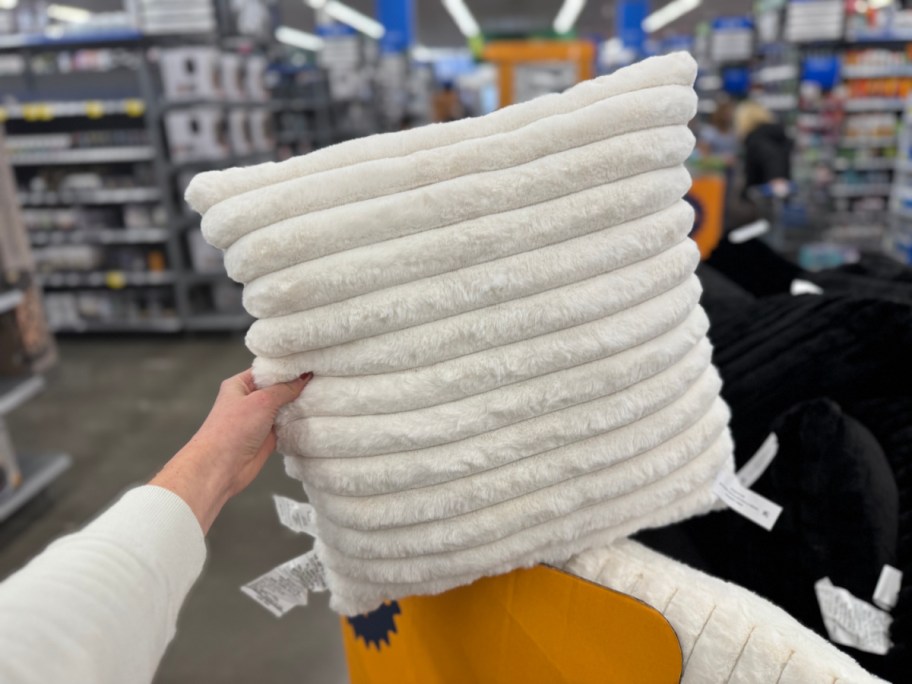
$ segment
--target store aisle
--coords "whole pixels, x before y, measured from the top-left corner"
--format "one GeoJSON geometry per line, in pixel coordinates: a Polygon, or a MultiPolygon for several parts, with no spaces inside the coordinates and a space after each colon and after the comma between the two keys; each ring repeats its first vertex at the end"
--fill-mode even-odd
{"type": "MultiPolygon", "coordinates": [[[[23,449],[63,449],[73,455],[74,467],[40,497],[0,527],[0,579],[7,576],[56,537],[79,526],[131,484],[144,482],[186,441],[205,416],[221,379],[244,368],[251,360],[239,338],[223,339],[133,341],[124,339],[61,341],[61,363],[51,376],[46,394],[11,414],[9,424],[23,449]]],[[[331,684],[346,681],[343,650],[336,616],[327,609],[325,597],[317,596],[308,609],[297,609],[279,621],[239,592],[240,585],[305,550],[309,541],[279,527],[271,500],[272,492],[302,498],[299,484],[285,477],[279,457],[266,466],[258,481],[228,505],[208,536],[208,566],[191,594],[178,626],[178,634],[162,665],[155,684],[220,683],[267,681],[273,684],[317,682],[331,684]]]]}

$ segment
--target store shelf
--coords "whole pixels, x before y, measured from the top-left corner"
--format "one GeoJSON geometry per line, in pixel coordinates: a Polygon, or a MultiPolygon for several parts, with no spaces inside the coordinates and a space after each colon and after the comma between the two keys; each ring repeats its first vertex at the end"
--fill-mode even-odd
{"type": "Polygon", "coordinates": [[[165,228],[148,227],[150,228],[114,228],[92,229],[52,230],[29,230],[31,245],[38,246],[64,244],[148,244],[164,242],[169,238],[169,230],[165,228]]]}
{"type": "Polygon", "coordinates": [[[755,82],[760,83],[771,83],[798,79],[798,69],[796,65],[792,64],[782,64],[780,65],[763,67],[755,72],[754,77],[755,82]]]}
{"type": "Polygon", "coordinates": [[[21,302],[23,298],[23,294],[18,288],[0,293],[0,314],[8,312],[16,308],[21,302]]]}
{"type": "Polygon", "coordinates": [[[72,466],[71,456],[61,453],[23,455],[18,459],[22,480],[21,484],[16,489],[10,489],[0,492],[0,521],[5,520],[38,494],[47,488],[50,484],[72,466]]]}
{"type": "Polygon", "coordinates": [[[874,138],[859,138],[861,139],[847,138],[843,139],[839,142],[838,146],[842,148],[891,148],[897,146],[897,139],[893,136],[886,136],[874,138]]]}
{"type": "Polygon", "coordinates": [[[177,162],[172,162],[169,164],[172,172],[197,171],[201,171],[213,169],[221,169],[238,166],[247,166],[273,160],[273,152],[269,150],[241,156],[231,156],[213,159],[190,160],[177,162]]]}
{"type": "Polygon", "coordinates": [[[859,98],[846,100],[844,104],[844,110],[847,112],[865,112],[888,111],[902,111],[905,107],[905,100],[901,98],[883,98],[871,97],[869,98],[859,98]]]}
{"type": "Polygon", "coordinates": [[[104,116],[123,115],[134,117],[141,117],[145,111],[145,103],[138,99],[124,99],[122,100],[87,100],[17,104],[0,107],[0,120],[48,121],[58,118],[87,117],[93,119],[98,119],[104,116]]]}
{"type": "Polygon", "coordinates": [[[129,46],[138,44],[143,37],[142,33],[134,29],[125,28],[100,31],[95,33],[83,32],[76,32],[68,33],[64,32],[32,34],[16,34],[5,36],[0,36],[0,51],[15,51],[25,48],[60,49],[69,49],[129,46]]]}
{"type": "Polygon", "coordinates": [[[175,274],[169,271],[155,272],[134,272],[114,270],[110,271],[95,271],[81,272],[77,271],[37,274],[36,279],[43,288],[98,288],[121,289],[125,287],[153,287],[169,285],[175,282],[175,274]]]}
{"type": "Polygon", "coordinates": [[[39,375],[14,378],[0,377],[0,416],[10,412],[39,393],[45,386],[44,379],[39,375]]]}
{"type": "Polygon", "coordinates": [[[91,204],[120,204],[149,202],[158,201],[162,195],[157,187],[138,187],[131,188],[96,189],[80,191],[44,192],[25,192],[19,193],[19,200],[22,206],[27,207],[91,204]]]}
{"type": "Polygon", "coordinates": [[[912,77],[912,66],[907,65],[898,67],[864,66],[845,66],[842,70],[842,76],[846,79],[895,78],[912,77]]]}
{"type": "Polygon", "coordinates": [[[186,324],[186,329],[194,331],[246,330],[253,323],[255,319],[246,313],[236,314],[221,314],[216,313],[212,314],[194,315],[188,318],[186,324]]]}
{"type": "Polygon", "coordinates": [[[870,183],[853,185],[843,184],[834,184],[830,186],[830,194],[834,197],[852,197],[875,196],[886,196],[890,194],[892,186],[888,183],[870,183]]]}
{"type": "Polygon", "coordinates": [[[850,169],[858,171],[887,171],[892,170],[897,167],[897,162],[895,158],[883,158],[861,159],[850,160],[843,158],[839,158],[834,161],[834,168],[841,171],[850,169]]]}
{"type": "Polygon", "coordinates": [[[798,104],[798,97],[793,94],[767,94],[757,96],[757,101],[768,109],[776,111],[789,110],[797,108],[798,104]]]}
{"type": "Polygon", "coordinates": [[[8,155],[13,166],[40,166],[74,164],[124,163],[154,160],[154,149],[149,146],[113,146],[93,148],[54,150],[34,152],[19,152],[8,155]]]}
{"type": "Polygon", "coordinates": [[[52,326],[53,331],[58,334],[77,333],[83,334],[88,333],[106,334],[111,333],[171,333],[180,331],[182,327],[180,320],[175,317],[163,317],[156,319],[107,321],[81,321],[70,324],[52,326]]]}

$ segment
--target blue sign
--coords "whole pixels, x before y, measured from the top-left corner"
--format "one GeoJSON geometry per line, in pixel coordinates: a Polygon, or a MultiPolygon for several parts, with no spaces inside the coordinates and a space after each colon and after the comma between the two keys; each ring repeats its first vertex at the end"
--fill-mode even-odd
{"type": "Polygon", "coordinates": [[[719,17],[713,20],[712,27],[714,31],[733,31],[750,30],[754,27],[753,19],[748,16],[730,16],[726,17],[719,17]]]}
{"type": "Polygon", "coordinates": [[[415,32],[414,27],[415,21],[414,0],[376,0],[376,8],[377,20],[385,27],[385,34],[380,42],[380,48],[382,52],[391,53],[399,53],[407,51],[413,45],[415,32]]]}
{"type": "Polygon", "coordinates": [[[353,28],[340,22],[332,22],[316,25],[316,34],[323,38],[335,38],[356,35],[357,31],[353,28]]]}
{"type": "Polygon", "coordinates": [[[624,47],[633,50],[638,54],[642,54],[646,36],[645,32],[642,27],[643,20],[649,15],[649,0],[621,0],[617,5],[615,14],[616,22],[616,35],[621,41],[624,47]]]}
{"type": "Polygon", "coordinates": [[[837,85],[840,81],[840,62],[838,57],[834,55],[824,55],[820,56],[809,56],[804,59],[802,65],[802,80],[819,84],[822,89],[827,90],[831,89],[837,85]]]}
{"type": "Polygon", "coordinates": [[[748,67],[729,67],[721,69],[722,83],[723,90],[731,95],[738,97],[746,95],[748,93],[750,85],[750,73],[748,67]]]}

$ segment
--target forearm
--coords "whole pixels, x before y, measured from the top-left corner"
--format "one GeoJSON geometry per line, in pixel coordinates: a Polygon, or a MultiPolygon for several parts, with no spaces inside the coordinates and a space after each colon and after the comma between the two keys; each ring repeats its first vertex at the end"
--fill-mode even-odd
{"type": "Polygon", "coordinates": [[[0,681],[11,684],[64,681],[74,683],[111,684],[123,682],[150,682],[165,649],[174,634],[178,612],[188,592],[201,571],[205,557],[204,533],[188,505],[172,492],[149,486],[130,491],[119,502],[80,532],[58,540],[23,569],[0,585],[0,681]]]}

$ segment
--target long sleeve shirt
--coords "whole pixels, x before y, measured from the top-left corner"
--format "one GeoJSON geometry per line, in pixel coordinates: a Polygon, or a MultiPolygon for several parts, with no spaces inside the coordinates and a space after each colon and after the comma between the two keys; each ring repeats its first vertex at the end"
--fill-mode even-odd
{"type": "Polygon", "coordinates": [[[178,613],[190,589],[202,570],[206,555],[203,531],[191,510],[181,498],[164,488],[146,485],[129,491],[115,504],[79,532],[61,538],[0,585],[0,682],[7,684],[46,684],[54,681],[75,684],[141,684],[151,682],[160,661],[175,632],[178,613]]]}

